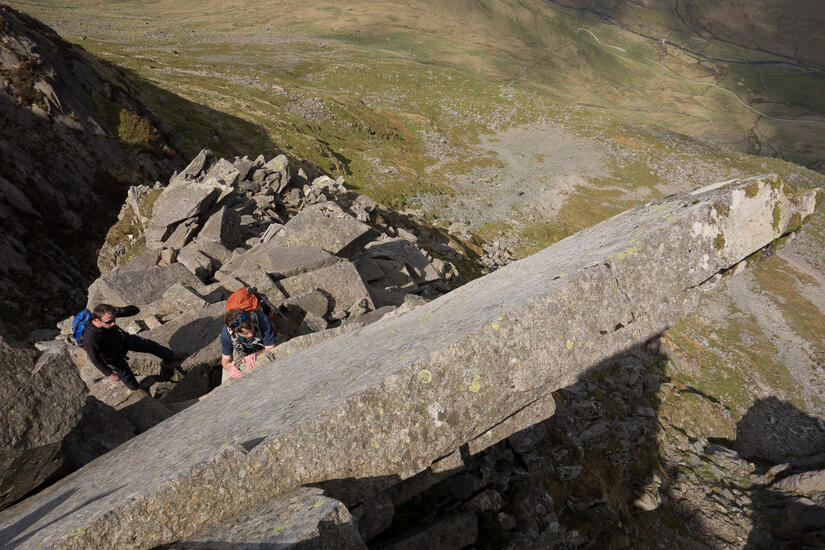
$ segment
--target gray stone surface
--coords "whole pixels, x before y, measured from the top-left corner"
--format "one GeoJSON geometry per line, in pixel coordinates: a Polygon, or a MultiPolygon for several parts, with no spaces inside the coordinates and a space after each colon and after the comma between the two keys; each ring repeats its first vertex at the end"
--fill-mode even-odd
{"type": "Polygon", "coordinates": [[[86,402],[87,388],[76,372],[65,345],[53,346],[38,357],[35,352],[13,348],[0,337],[0,363],[3,369],[3,380],[0,386],[0,446],[0,509],[4,508],[40,484],[63,464],[64,457],[61,451],[62,441],[79,422],[86,402]]]}
{"type": "Polygon", "coordinates": [[[440,279],[440,274],[427,258],[422,251],[408,240],[397,238],[372,243],[366,248],[369,256],[376,259],[393,260],[406,266],[409,274],[417,283],[435,281],[440,279]]]}
{"type": "Polygon", "coordinates": [[[158,266],[145,271],[135,272],[119,272],[99,278],[90,286],[87,307],[92,308],[97,304],[102,302],[117,306],[123,306],[132,304],[140,306],[152,302],[161,298],[166,290],[174,284],[180,282],[196,287],[200,285],[200,281],[184,265],[176,263],[166,266],[158,266]]]}
{"type": "Polygon", "coordinates": [[[770,488],[786,492],[804,494],[810,496],[819,493],[825,492],[825,470],[814,470],[788,476],[772,484],[770,488]]]}
{"type": "Polygon", "coordinates": [[[319,289],[327,294],[331,302],[330,307],[332,316],[336,318],[343,318],[343,313],[355,303],[366,300],[368,309],[374,309],[372,301],[354,266],[348,262],[339,262],[324,268],[281,280],[280,284],[287,294],[290,297],[305,291],[319,289]]]}
{"type": "MultiPolygon", "coordinates": [[[[768,178],[739,182],[664,199],[621,214],[563,240],[548,249],[475,280],[407,314],[388,318],[267,364],[107,454],[27,500],[0,513],[0,525],[15,527],[2,531],[0,545],[24,548],[118,548],[149,547],[182,539],[301,485],[333,479],[390,480],[409,477],[559,388],[566,387],[594,365],[652,337],[698,307],[703,289],[711,287],[716,275],[776,238],[785,230],[793,209],[776,181],[768,178]],[[756,193],[745,193],[748,184],[756,184],[756,193]]],[[[797,201],[803,215],[813,211],[812,195],[797,201]]]]}
{"type": "Polygon", "coordinates": [[[208,149],[202,149],[193,159],[189,164],[179,175],[180,178],[185,179],[195,179],[207,165],[207,161],[214,159],[212,152],[208,149]]]}
{"type": "Polygon", "coordinates": [[[222,197],[228,193],[226,186],[216,181],[205,183],[175,179],[163,192],[157,200],[153,209],[154,214],[148,229],[155,229],[164,235],[159,240],[165,240],[171,228],[177,223],[190,218],[196,217],[207,211],[222,197]]]}
{"type": "Polygon", "coordinates": [[[186,541],[175,544],[171,548],[185,550],[223,550],[229,548],[236,550],[259,550],[263,548],[300,550],[344,550],[367,549],[352,521],[350,513],[340,501],[324,496],[322,489],[301,487],[280,496],[266,504],[248,512],[243,513],[216,527],[192,537],[186,541]]]}
{"type": "Polygon", "coordinates": [[[312,289],[293,295],[284,302],[284,307],[288,308],[296,308],[305,313],[310,313],[317,317],[323,318],[327,315],[329,307],[329,301],[326,295],[322,292],[316,289],[312,289]]]}
{"type": "Polygon", "coordinates": [[[138,271],[143,271],[151,268],[157,266],[160,259],[160,253],[157,251],[150,251],[137,256],[124,265],[118,267],[119,272],[138,271]]]}
{"type": "MultiPolygon", "coordinates": [[[[220,363],[219,335],[224,323],[225,305],[221,302],[209,305],[198,312],[183,315],[156,328],[141,334],[140,336],[157,342],[178,352],[185,352],[191,354],[182,362],[182,369],[188,370],[200,364],[216,365],[220,363]]],[[[130,366],[137,372],[144,374],[158,374],[161,369],[161,360],[150,354],[130,352],[130,366]]]]}
{"type": "Polygon", "coordinates": [[[169,306],[185,313],[197,312],[207,306],[206,300],[197,294],[190,285],[184,284],[179,282],[171,285],[163,294],[162,298],[169,306]]]}
{"type": "Polygon", "coordinates": [[[302,245],[320,248],[334,254],[345,257],[362,247],[376,236],[375,231],[369,226],[357,220],[333,203],[325,202],[307,207],[286,223],[284,227],[270,242],[278,246],[289,246],[302,245]]]}
{"type": "Polygon", "coordinates": [[[323,268],[338,262],[339,258],[318,248],[298,245],[285,247],[274,245],[272,240],[254,248],[232,262],[226,269],[235,272],[263,271],[272,275],[276,278],[280,279],[323,268]]]}
{"type": "Polygon", "coordinates": [[[177,257],[177,261],[182,264],[202,281],[207,282],[210,278],[214,271],[212,259],[205,254],[200,250],[190,245],[181,249],[177,257]]]}
{"type": "Polygon", "coordinates": [[[198,234],[197,241],[206,241],[219,242],[229,249],[233,249],[241,243],[240,215],[234,210],[224,206],[210,216],[198,234]]]}

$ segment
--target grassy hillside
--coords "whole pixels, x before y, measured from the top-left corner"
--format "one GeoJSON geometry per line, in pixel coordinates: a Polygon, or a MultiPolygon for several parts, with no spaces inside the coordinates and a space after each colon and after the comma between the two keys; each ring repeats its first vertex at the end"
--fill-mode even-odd
{"type": "Polygon", "coordinates": [[[519,255],[527,254],[630,205],[713,180],[768,171],[799,172],[794,166],[739,154],[742,150],[819,167],[825,149],[823,74],[784,66],[753,66],[707,61],[668,44],[679,43],[717,57],[782,61],[783,56],[747,47],[698,35],[666,8],[616,13],[629,21],[624,27],[608,23],[595,13],[537,1],[385,2],[279,1],[195,3],[162,0],[127,2],[75,2],[70,9],[56,2],[19,2],[16,6],[44,19],[64,35],[171,93],[163,95],[146,86],[146,101],[170,123],[190,155],[205,145],[224,155],[282,151],[317,164],[327,172],[346,175],[349,185],[394,208],[414,208],[436,225],[463,218],[480,237],[491,238],[504,228],[519,255]],[[571,182],[569,173],[542,174],[542,151],[507,159],[481,141],[516,128],[525,142],[590,140],[599,155],[584,155],[582,161],[601,168],[571,182]],[[543,185],[528,185],[528,199],[553,195],[556,205],[542,211],[509,196],[526,191],[507,175],[529,164],[537,168],[526,179],[547,178],[543,185]],[[200,105],[245,119],[261,129],[255,133],[205,117],[200,105]],[[498,186],[494,193],[479,197],[478,181],[498,186]],[[485,217],[472,213],[489,209],[487,203],[504,204],[485,217]],[[644,37],[662,34],[668,43],[644,37]]]}

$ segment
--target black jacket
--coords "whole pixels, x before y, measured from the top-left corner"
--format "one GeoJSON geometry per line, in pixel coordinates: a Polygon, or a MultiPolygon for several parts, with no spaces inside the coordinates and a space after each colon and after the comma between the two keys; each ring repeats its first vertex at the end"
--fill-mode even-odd
{"type": "MultiPolygon", "coordinates": [[[[118,359],[123,358],[128,350],[126,345],[127,333],[115,324],[108,328],[95,327],[90,320],[83,332],[83,347],[95,367],[107,376],[114,373],[109,364],[118,359]]],[[[127,317],[135,315],[141,311],[135,306],[119,307],[116,317],[127,317]]]]}

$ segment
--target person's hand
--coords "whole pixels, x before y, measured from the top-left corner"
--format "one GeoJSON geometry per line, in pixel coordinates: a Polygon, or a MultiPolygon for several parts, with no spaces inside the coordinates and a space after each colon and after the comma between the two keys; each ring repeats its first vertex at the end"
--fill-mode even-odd
{"type": "Polygon", "coordinates": [[[237,368],[233,365],[234,366],[230,366],[227,370],[228,375],[233,378],[239,378],[243,376],[243,372],[239,369],[237,368]]]}
{"type": "Polygon", "coordinates": [[[113,382],[117,382],[120,381],[120,377],[116,374],[112,373],[114,374],[109,375],[109,380],[113,382]]]}
{"type": "Polygon", "coordinates": [[[252,368],[255,362],[256,358],[256,354],[252,353],[245,356],[242,361],[248,368],[252,368]]]}

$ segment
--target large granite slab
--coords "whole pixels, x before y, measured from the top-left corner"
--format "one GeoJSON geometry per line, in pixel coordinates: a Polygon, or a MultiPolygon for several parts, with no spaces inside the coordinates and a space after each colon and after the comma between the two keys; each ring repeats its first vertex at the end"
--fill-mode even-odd
{"type": "Polygon", "coordinates": [[[0,513],[0,546],[12,548],[147,548],[184,539],[294,488],[319,481],[354,478],[368,482],[409,477],[481,435],[491,433],[490,442],[504,435],[493,429],[534,403],[551,412],[548,393],[570,384],[596,364],[654,336],[698,307],[702,292],[720,273],[798,224],[815,207],[813,193],[790,199],[775,176],[726,184],[661,200],[626,212],[568,238],[543,251],[472,282],[405,315],[390,317],[282,358],[255,371],[96,460],[38,494],[0,513]]]}

